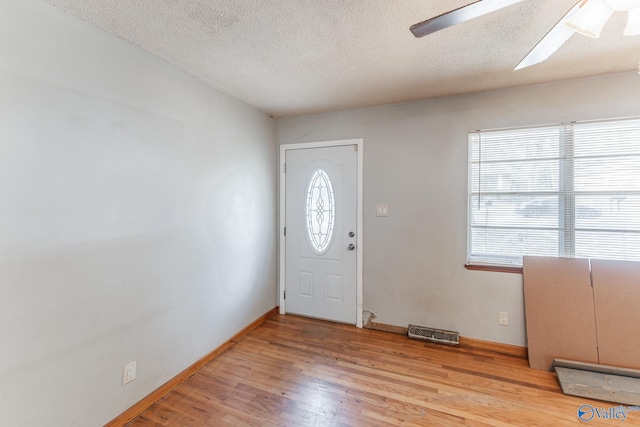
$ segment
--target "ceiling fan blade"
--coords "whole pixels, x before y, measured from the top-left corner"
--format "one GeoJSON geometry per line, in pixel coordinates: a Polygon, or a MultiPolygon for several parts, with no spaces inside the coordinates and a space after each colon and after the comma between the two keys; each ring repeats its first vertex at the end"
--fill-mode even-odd
{"type": "Polygon", "coordinates": [[[578,1],[535,46],[514,69],[514,71],[528,67],[537,64],[546,60],[562,46],[574,33],[576,32],[564,24],[573,14],[577,12],[582,1],[578,1]]]}
{"type": "Polygon", "coordinates": [[[415,37],[422,37],[440,30],[469,20],[498,10],[524,0],[479,0],[470,4],[413,25],[409,28],[415,37]]]}

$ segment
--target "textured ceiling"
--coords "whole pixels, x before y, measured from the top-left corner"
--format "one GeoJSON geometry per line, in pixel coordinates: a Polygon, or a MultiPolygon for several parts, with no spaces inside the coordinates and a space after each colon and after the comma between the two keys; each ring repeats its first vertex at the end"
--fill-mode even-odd
{"type": "Polygon", "coordinates": [[[467,0],[435,1],[431,0],[45,0],[60,9],[126,41],[199,78],[224,92],[276,117],[401,102],[455,94],[481,91],[599,74],[637,70],[640,57],[640,36],[626,37],[621,34],[626,20],[624,14],[615,12],[598,40],[575,35],[546,62],[514,73],[513,68],[559,19],[575,4],[576,0],[529,0],[419,39],[414,38],[409,29],[410,25],[471,2],[467,0]]]}

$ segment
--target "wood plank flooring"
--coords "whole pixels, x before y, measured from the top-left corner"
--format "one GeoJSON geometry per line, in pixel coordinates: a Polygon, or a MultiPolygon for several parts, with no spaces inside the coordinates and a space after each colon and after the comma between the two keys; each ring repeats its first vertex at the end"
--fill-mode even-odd
{"type": "MultiPolygon", "coordinates": [[[[582,424],[578,418],[578,408],[582,405],[608,409],[616,405],[562,394],[554,373],[528,369],[527,359],[483,350],[453,347],[411,340],[405,336],[288,315],[277,315],[267,321],[132,421],[129,426],[443,426],[565,426],[582,424]]],[[[640,425],[640,412],[630,411],[622,425],[640,425]]],[[[621,419],[600,419],[596,413],[590,425],[618,425],[621,419]]]]}

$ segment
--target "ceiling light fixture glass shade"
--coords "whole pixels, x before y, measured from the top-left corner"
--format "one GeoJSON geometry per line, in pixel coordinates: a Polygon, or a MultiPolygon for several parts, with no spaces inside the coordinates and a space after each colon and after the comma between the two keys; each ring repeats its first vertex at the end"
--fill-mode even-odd
{"type": "Polygon", "coordinates": [[[604,0],[605,4],[612,9],[616,11],[628,11],[632,9],[640,8],[640,0],[604,0]]]}
{"type": "Polygon", "coordinates": [[[607,6],[604,2],[604,0],[588,0],[583,3],[579,10],[568,19],[565,23],[567,26],[576,32],[592,38],[598,38],[605,24],[613,12],[613,9],[607,6]]]}
{"type": "Polygon", "coordinates": [[[638,8],[632,9],[628,11],[628,18],[626,26],[624,30],[623,34],[627,36],[633,36],[640,35],[640,7],[638,8]]]}

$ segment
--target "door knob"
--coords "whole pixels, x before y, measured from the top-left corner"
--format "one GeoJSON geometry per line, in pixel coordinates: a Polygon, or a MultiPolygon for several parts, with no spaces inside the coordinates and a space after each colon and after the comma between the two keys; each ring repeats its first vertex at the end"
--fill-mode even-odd
{"type": "Polygon", "coordinates": [[[352,231],[350,232],[349,232],[348,236],[350,237],[354,237],[355,235],[356,234],[352,231]]]}
{"type": "Polygon", "coordinates": [[[352,251],[353,250],[355,249],[355,245],[353,244],[349,244],[348,246],[348,250],[352,251]]]}

